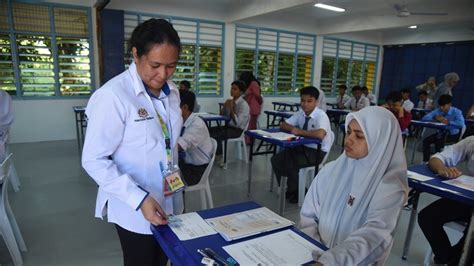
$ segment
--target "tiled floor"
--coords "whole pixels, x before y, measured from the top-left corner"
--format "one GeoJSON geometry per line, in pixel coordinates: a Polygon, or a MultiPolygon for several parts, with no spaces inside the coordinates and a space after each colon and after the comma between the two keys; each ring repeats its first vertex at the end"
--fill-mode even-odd
{"type": "MultiPolygon", "coordinates": [[[[57,141],[11,145],[11,150],[14,154],[14,162],[22,183],[21,190],[16,193],[10,189],[9,194],[10,202],[24,237],[28,250],[23,256],[24,265],[121,265],[122,261],[119,242],[113,226],[93,217],[97,186],[80,167],[76,141],[57,141]]],[[[269,192],[270,156],[257,156],[254,161],[253,167],[252,198],[247,198],[247,176],[248,164],[234,160],[228,164],[228,169],[224,170],[216,165],[211,173],[210,180],[215,207],[244,201],[253,200],[276,211],[278,207],[278,197],[276,192],[269,192]]],[[[395,242],[387,265],[421,265],[428,244],[417,225],[415,228],[408,259],[405,261],[401,259],[402,248],[409,216],[409,212],[403,210],[395,236],[395,242]]],[[[187,211],[199,210],[199,200],[190,200],[200,196],[195,192],[186,193],[187,211]]],[[[299,209],[296,204],[287,204],[284,216],[296,222],[299,220],[299,209]]],[[[4,242],[0,240],[0,265],[13,265],[4,242]]],[[[433,201],[436,197],[424,194],[421,196],[420,209],[433,201]]],[[[340,146],[334,146],[329,161],[334,159],[340,154],[340,146]]]]}

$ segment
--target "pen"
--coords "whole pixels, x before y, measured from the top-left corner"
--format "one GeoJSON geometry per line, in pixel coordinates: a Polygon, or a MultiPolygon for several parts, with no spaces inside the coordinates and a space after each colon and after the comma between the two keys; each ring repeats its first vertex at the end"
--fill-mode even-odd
{"type": "Polygon", "coordinates": [[[205,253],[209,255],[208,256],[216,261],[217,261],[227,266],[231,265],[233,265],[229,263],[223,258],[211,249],[209,248],[205,248],[205,253]]]}
{"type": "Polygon", "coordinates": [[[203,257],[210,258],[209,255],[202,250],[201,249],[197,249],[197,252],[203,256],[203,257]]]}

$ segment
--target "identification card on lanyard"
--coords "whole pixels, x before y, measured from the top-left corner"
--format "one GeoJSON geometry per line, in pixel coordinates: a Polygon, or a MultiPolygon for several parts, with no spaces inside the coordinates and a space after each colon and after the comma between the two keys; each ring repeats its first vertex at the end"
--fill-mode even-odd
{"type": "Polygon", "coordinates": [[[167,159],[168,163],[166,167],[160,161],[160,168],[162,172],[163,180],[163,191],[165,196],[170,196],[175,193],[179,192],[185,188],[185,185],[181,176],[181,172],[178,166],[173,164],[173,155],[171,147],[171,140],[169,132],[167,125],[161,116],[158,112],[156,112],[165,140],[167,159]]]}

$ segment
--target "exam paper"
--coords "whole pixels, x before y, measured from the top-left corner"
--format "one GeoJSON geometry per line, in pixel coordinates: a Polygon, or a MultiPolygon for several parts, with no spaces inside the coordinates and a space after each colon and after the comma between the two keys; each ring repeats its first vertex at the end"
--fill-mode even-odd
{"type": "Polygon", "coordinates": [[[263,136],[266,137],[278,140],[288,140],[296,137],[296,135],[284,132],[269,132],[261,130],[251,130],[251,132],[253,132],[263,136]]]}
{"type": "Polygon", "coordinates": [[[411,171],[407,171],[408,175],[409,178],[417,180],[422,182],[427,181],[433,179],[433,178],[428,176],[419,174],[411,171]]]}
{"type": "Polygon", "coordinates": [[[187,213],[179,215],[171,216],[169,217],[169,221],[168,225],[181,241],[197,238],[218,233],[206,223],[195,211],[191,213],[187,213]]]}
{"type": "Polygon", "coordinates": [[[291,230],[285,230],[280,232],[246,241],[222,247],[229,254],[241,265],[299,265],[313,261],[312,254],[313,249],[323,251],[318,247],[291,230]]]}
{"type": "Polygon", "coordinates": [[[467,190],[474,191],[474,177],[466,175],[462,175],[458,177],[457,178],[443,181],[444,182],[451,185],[462,188],[467,190]]]}

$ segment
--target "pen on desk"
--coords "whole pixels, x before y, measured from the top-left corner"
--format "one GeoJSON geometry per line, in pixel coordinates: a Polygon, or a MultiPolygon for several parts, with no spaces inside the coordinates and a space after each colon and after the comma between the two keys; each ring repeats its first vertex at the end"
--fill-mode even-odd
{"type": "Polygon", "coordinates": [[[208,256],[218,262],[223,264],[224,265],[228,266],[232,265],[219,255],[211,249],[209,248],[205,248],[205,253],[209,255],[208,256]]]}

